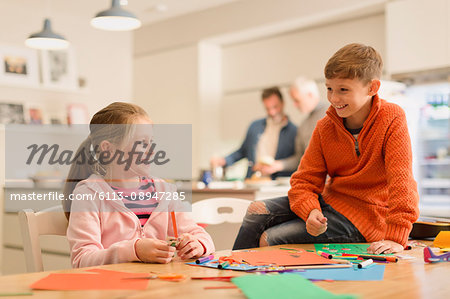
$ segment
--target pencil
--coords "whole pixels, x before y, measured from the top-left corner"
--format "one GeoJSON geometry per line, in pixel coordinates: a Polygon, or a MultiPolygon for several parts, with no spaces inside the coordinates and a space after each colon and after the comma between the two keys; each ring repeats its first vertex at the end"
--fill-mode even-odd
{"type": "Polygon", "coordinates": [[[15,293],[13,292],[11,293],[0,293],[1,298],[2,297],[7,296],[30,296],[34,294],[31,292],[19,292],[15,293]]]}
{"type": "Polygon", "coordinates": [[[233,285],[231,286],[209,286],[203,288],[205,289],[234,289],[238,287],[233,285]]]}
{"type": "Polygon", "coordinates": [[[173,211],[172,210],[171,214],[173,229],[175,237],[176,238],[178,238],[177,225],[175,216],[175,212],[173,211]]]}

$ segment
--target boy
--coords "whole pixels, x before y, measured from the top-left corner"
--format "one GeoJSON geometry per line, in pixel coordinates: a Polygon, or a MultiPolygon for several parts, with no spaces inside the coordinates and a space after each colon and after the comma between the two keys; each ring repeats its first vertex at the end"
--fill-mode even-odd
{"type": "Polygon", "coordinates": [[[370,242],[369,253],[392,253],[402,251],[406,243],[414,221],[418,218],[418,198],[417,185],[413,178],[411,146],[404,112],[401,108],[378,97],[382,67],[382,58],[372,47],[359,44],[349,44],[337,51],[329,60],[325,68],[327,96],[331,104],[325,117],[318,122],[308,147],[298,169],[291,177],[291,187],[288,196],[252,203],[249,207],[234,245],[234,249],[290,243],[329,243],[370,242]]]}

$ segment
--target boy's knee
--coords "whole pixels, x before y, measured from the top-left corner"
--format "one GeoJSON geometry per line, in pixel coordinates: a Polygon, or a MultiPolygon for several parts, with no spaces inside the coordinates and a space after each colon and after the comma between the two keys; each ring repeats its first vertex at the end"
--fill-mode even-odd
{"type": "Polygon", "coordinates": [[[267,240],[267,233],[268,232],[264,231],[260,238],[259,245],[260,247],[264,247],[269,246],[267,240]]]}
{"type": "Polygon", "coordinates": [[[266,206],[263,202],[259,201],[255,201],[250,204],[247,210],[247,215],[252,215],[265,214],[269,214],[268,210],[267,210],[266,206]]]}

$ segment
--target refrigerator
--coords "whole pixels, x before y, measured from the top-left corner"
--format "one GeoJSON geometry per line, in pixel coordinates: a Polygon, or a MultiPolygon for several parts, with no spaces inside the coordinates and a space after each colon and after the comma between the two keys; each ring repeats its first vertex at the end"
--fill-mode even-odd
{"type": "Polygon", "coordinates": [[[450,112],[449,106],[450,98],[450,82],[437,82],[422,84],[406,85],[402,83],[390,81],[382,81],[382,86],[379,93],[380,97],[400,105],[405,112],[413,151],[413,171],[415,179],[418,184],[420,216],[442,217],[450,218],[450,112]]]}

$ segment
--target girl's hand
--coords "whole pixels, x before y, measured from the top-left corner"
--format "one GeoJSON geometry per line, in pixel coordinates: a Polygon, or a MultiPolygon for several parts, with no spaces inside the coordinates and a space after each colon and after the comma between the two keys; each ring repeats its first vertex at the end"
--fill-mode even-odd
{"type": "Polygon", "coordinates": [[[368,247],[367,252],[369,253],[376,254],[380,254],[384,253],[386,254],[391,253],[395,253],[403,251],[404,247],[400,244],[390,240],[382,240],[380,241],[374,242],[368,247]]]}
{"type": "Polygon", "coordinates": [[[198,257],[202,256],[204,253],[204,248],[202,244],[198,241],[196,237],[191,234],[187,233],[185,233],[180,236],[180,242],[177,248],[179,257],[184,260],[198,257]]]}
{"type": "Polygon", "coordinates": [[[138,240],[135,244],[135,248],[136,254],[139,259],[144,262],[153,263],[159,263],[164,264],[168,263],[172,260],[175,253],[175,248],[167,245],[167,242],[156,239],[146,238],[138,240]]]}
{"type": "Polygon", "coordinates": [[[306,222],[306,228],[308,233],[313,236],[317,236],[323,233],[327,230],[327,218],[323,216],[322,212],[316,209],[313,209],[310,213],[306,222]]]}

